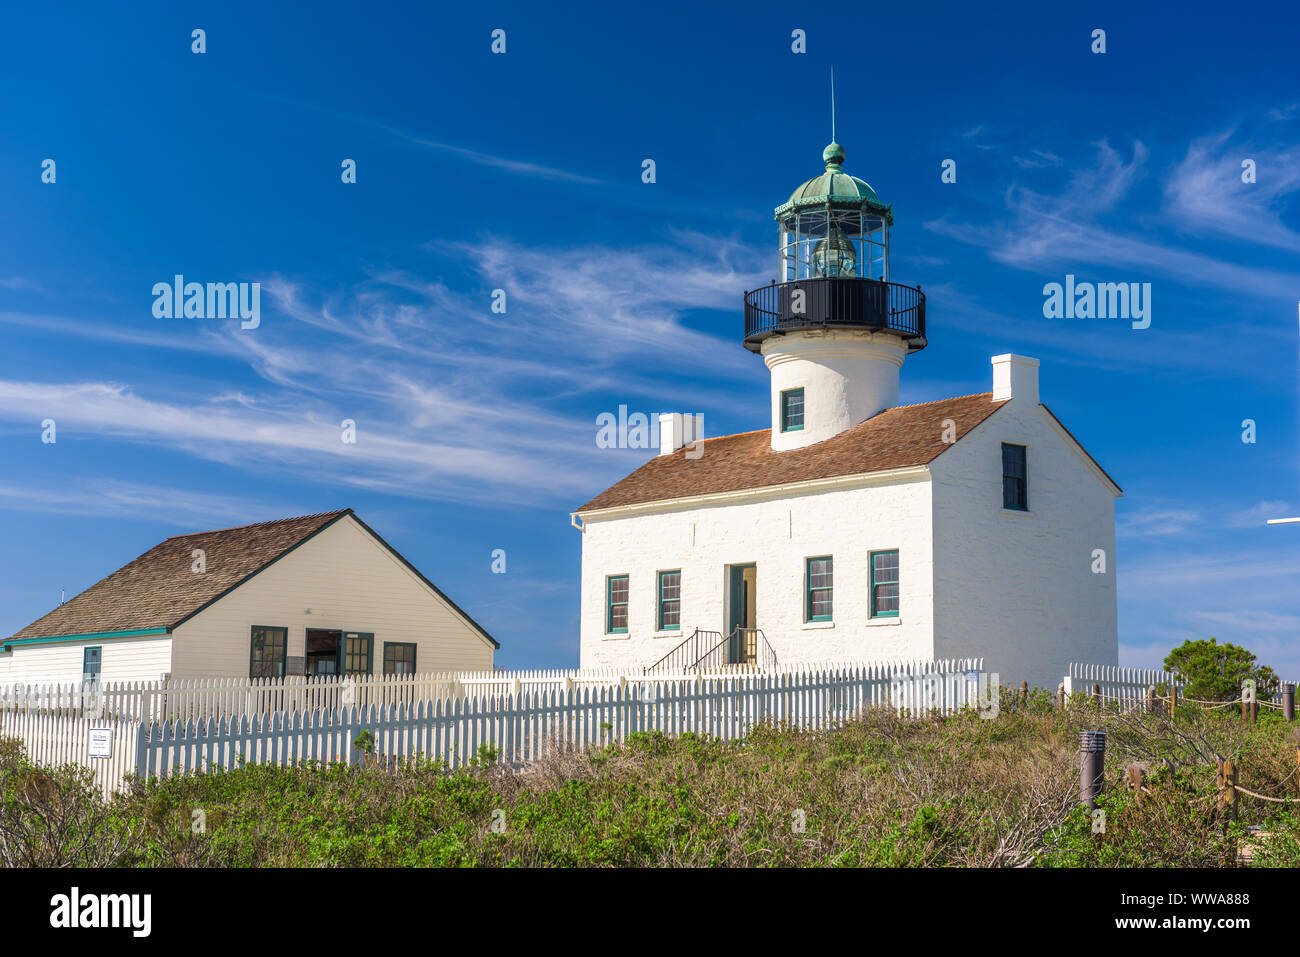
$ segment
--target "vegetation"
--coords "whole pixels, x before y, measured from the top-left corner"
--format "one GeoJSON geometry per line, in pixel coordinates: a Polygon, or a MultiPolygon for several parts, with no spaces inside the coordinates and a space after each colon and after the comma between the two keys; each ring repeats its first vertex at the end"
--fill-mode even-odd
{"type": "Polygon", "coordinates": [[[1171,652],[1164,660],[1164,669],[1178,676],[1186,683],[1184,694],[1191,698],[1216,701],[1229,701],[1237,699],[1241,694],[1243,680],[1255,679],[1258,694],[1262,696],[1277,691],[1279,679],[1270,667],[1258,665],[1254,654],[1245,648],[1230,643],[1218,644],[1215,637],[1205,640],[1189,640],[1171,652]]]}
{"type": "Polygon", "coordinates": [[[0,743],[0,861],[7,865],[177,866],[1230,866],[1247,844],[1257,865],[1300,866],[1300,804],[1276,804],[1242,796],[1237,820],[1230,822],[1215,800],[1215,753],[1237,760],[1242,785],[1263,793],[1300,798],[1296,769],[1297,729],[1269,710],[1249,729],[1233,711],[1180,708],[1178,717],[1095,709],[1086,701],[1059,712],[1052,697],[1037,693],[1024,702],[1006,696],[999,716],[901,717],[889,710],[869,710],[833,731],[814,732],[762,725],[739,743],[645,733],[595,751],[556,750],[543,761],[516,769],[500,765],[490,748],[456,773],[428,760],[393,763],[370,751],[363,767],[304,765],[289,768],[248,765],[232,771],[133,783],[126,794],[102,802],[83,769],[34,767],[14,741],[0,743]],[[1093,833],[1093,818],[1078,803],[1078,732],[1086,727],[1108,731],[1104,833],[1093,833]],[[1145,764],[1149,791],[1127,792],[1122,782],[1127,763],[1145,764]],[[1246,834],[1249,824],[1263,825],[1268,836],[1246,834]]]}

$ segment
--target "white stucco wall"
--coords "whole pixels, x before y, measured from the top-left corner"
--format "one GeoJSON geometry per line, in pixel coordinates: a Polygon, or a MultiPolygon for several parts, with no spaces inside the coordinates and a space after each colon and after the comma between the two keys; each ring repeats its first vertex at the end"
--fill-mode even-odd
{"type": "Polygon", "coordinates": [[[912,470],[906,479],[897,476],[851,487],[822,486],[795,491],[772,492],[727,504],[659,506],[631,517],[588,515],[582,538],[581,666],[638,669],[659,660],[696,628],[727,632],[728,565],[757,563],[756,620],[782,662],[931,657],[933,647],[930,486],[924,470],[912,470]],[[869,552],[897,548],[900,553],[900,616],[892,619],[869,619],[869,552]],[[826,555],[834,558],[834,622],[804,624],[805,559],[826,555]],[[682,569],[681,632],[655,632],[657,571],[682,569]],[[629,574],[629,632],[625,635],[605,634],[606,577],[629,574]]]}
{"type": "Polygon", "coordinates": [[[1117,665],[1118,656],[1113,489],[1061,433],[1036,400],[1036,385],[1029,398],[1015,398],[932,462],[935,541],[936,652],[939,657],[983,655],[988,670],[999,672],[1002,683],[1017,685],[1022,681],[1054,691],[1071,660],[1117,665]],[[1028,512],[1003,509],[1001,446],[1003,442],[1027,446],[1028,512]],[[1093,574],[1093,549],[1105,550],[1106,573],[1093,574]]]}
{"type": "Polygon", "coordinates": [[[0,685],[14,684],[75,683],[81,680],[84,650],[88,646],[102,648],[101,682],[156,681],[171,669],[172,637],[167,635],[130,638],[81,640],[77,641],[15,646],[11,653],[0,653],[0,685]]]}
{"type": "Polygon", "coordinates": [[[907,349],[899,337],[885,333],[832,329],[797,331],[763,341],[763,358],[771,373],[772,449],[783,451],[806,446],[825,440],[898,403],[900,371],[907,349]],[[802,430],[782,433],[781,392],[797,388],[805,389],[805,422],[802,430]]]}
{"type": "Polygon", "coordinates": [[[349,516],[324,530],[174,631],[174,677],[249,676],[250,629],[253,625],[287,627],[288,656],[303,656],[307,628],[374,633],[374,674],[381,674],[383,642],[416,642],[419,672],[450,670],[492,670],[494,647],[349,516]]]}

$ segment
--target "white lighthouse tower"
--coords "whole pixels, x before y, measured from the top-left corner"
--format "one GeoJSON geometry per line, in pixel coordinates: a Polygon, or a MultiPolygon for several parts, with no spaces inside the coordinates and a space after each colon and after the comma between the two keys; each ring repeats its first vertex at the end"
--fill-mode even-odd
{"type": "Polygon", "coordinates": [[[762,355],[771,373],[771,449],[784,452],[823,441],[898,403],[900,369],[906,356],[925,347],[925,298],[919,288],[889,282],[889,232],[894,216],[868,183],[843,171],[845,150],[833,142],[823,152],[825,172],[803,183],[774,213],[779,226],[779,281],[745,294],[745,346],[762,355]]]}

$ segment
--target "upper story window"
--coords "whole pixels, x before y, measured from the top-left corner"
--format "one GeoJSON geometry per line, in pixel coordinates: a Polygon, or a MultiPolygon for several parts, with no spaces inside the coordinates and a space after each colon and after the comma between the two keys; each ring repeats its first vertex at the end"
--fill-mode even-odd
{"type": "Polygon", "coordinates": [[[798,388],[781,392],[781,432],[802,430],[804,426],[804,388],[798,388]]]}
{"type": "Polygon", "coordinates": [[[383,675],[412,675],[416,673],[416,654],[417,648],[416,643],[385,642],[383,648],[383,675]]]}
{"type": "Polygon", "coordinates": [[[607,618],[606,629],[607,633],[624,633],[628,631],[628,610],[629,576],[625,575],[607,577],[607,618]]]}
{"type": "Polygon", "coordinates": [[[658,575],[658,631],[680,629],[680,604],[681,570],[661,571],[658,575]]]}
{"type": "Polygon", "coordinates": [[[1004,509],[1028,510],[1027,491],[1027,451],[1025,446],[1002,443],[1002,448],[1004,509]]]}
{"type": "Polygon", "coordinates": [[[899,554],[897,550],[889,550],[870,553],[871,591],[870,617],[897,617],[899,613],[899,554]]]}
{"type": "Polygon", "coordinates": [[[828,556],[806,559],[806,621],[832,621],[833,609],[833,575],[832,558],[828,556]]]}

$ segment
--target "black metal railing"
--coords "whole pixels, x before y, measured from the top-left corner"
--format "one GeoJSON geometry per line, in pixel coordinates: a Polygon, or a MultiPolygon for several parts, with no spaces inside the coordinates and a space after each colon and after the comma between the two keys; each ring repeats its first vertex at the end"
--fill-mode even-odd
{"type": "Polygon", "coordinates": [[[891,331],[908,340],[912,352],[925,347],[925,297],[920,288],[872,279],[837,277],[823,277],[769,285],[745,293],[745,345],[752,351],[760,351],[762,341],[772,335],[796,329],[839,326],[891,331]]]}
{"type": "Polygon", "coordinates": [[[737,627],[729,634],[699,629],[655,663],[642,669],[644,674],[663,673],[683,673],[721,668],[728,665],[751,664],[768,670],[777,664],[776,654],[760,629],[746,629],[737,627]]]}
{"type": "Polygon", "coordinates": [[[706,631],[697,628],[691,635],[655,663],[643,669],[644,675],[659,672],[671,673],[687,671],[693,667],[693,663],[705,656],[720,643],[724,643],[728,638],[719,631],[706,631]]]}

